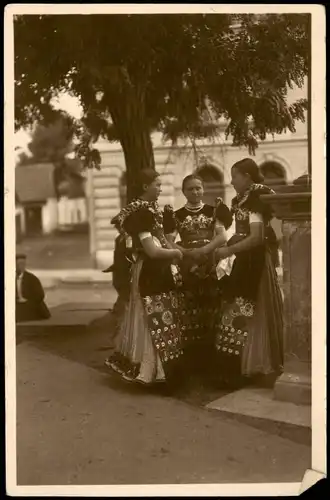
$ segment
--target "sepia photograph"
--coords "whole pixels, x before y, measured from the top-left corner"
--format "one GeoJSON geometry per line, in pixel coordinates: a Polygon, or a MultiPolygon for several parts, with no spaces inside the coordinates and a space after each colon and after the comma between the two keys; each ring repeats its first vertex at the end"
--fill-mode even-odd
{"type": "Polygon", "coordinates": [[[325,295],[325,11],[319,5],[238,5],[12,4],[5,11],[5,213],[6,411],[7,493],[18,495],[217,496],[298,495],[325,476],[325,362],[326,352],[325,295]]]}

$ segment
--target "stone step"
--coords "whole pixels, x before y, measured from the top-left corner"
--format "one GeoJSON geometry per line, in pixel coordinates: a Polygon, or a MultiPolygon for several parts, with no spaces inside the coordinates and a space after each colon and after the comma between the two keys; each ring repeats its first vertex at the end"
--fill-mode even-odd
{"type": "Polygon", "coordinates": [[[74,302],[70,303],[61,304],[53,308],[54,311],[70,312],[75,311],[94,311],[109,310],[112,306],[112,304],[108,302],[74,302]]]}
{"type": "Polygon", "coordinates": [[[273,389],[267,389],[254,387],[250,387],[233,392],[222,397],[206,405],[207,410],[218,412],[224,417],[238,421],[267,432],[272,433],[301,444],[311,445],[311,407],[285,402],[274,400],[274,394],[273,389]]]}
{"type": "Polygon", "coordinates": [[[61,333],[64,331],[73,331],[71,330],[86,332],[90,324],[97,319],[105,315],[111,307],[111,304],[107,303],[67,303],[55,307],[50,310],[51,314],[50,318],[46,320],[22,322],[16,324],[16,339],[19,340],[22,336],[26,337],[31,335],[36,336],[41,334],[43,335],[61,333]]]}
{"type": "MultiPolygon", "coordinates": [[[[112,286],[112,273],[105,273],[101,270],[93,269],[39,269],[30,271],[39,278],[44,288],[49,289],[64,284],[82,285],[83,284],[98,284],[106,286],[112,286]]],[[[112,263],[111,258],[108,263],[108,267],[112,263]]]]}

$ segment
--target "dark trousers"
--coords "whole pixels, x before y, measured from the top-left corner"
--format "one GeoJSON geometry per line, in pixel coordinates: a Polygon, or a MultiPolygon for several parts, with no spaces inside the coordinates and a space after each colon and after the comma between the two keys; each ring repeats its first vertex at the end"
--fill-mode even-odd
{"type": "Polygon", "coordinates": [[[50,318],[50,313],[48,309],[43,302],[37,303],[32,301],[22,302],[16,302],[16,322],[21,322],[42,320],[50,318]]]}

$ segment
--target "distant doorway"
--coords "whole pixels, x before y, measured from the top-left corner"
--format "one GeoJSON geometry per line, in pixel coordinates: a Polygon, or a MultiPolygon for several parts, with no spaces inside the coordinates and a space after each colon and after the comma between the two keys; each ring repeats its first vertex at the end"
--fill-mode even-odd
{"type": "Polygon", "coordinates": [[[204,203],[214,205],[217,197],[223,198],[225,190],[224,183],[224,177],[222,172],[215,166],[211,164],[207,163],[196,170],[196,174],[202,178],[204,185],[204,203]]]}
{"type": "Polygon", "coordinates": [[[33,236],[42,234],[42,205],[34,205],[32,206],[25,207],[26,232],[27,236],[33,236]]]}

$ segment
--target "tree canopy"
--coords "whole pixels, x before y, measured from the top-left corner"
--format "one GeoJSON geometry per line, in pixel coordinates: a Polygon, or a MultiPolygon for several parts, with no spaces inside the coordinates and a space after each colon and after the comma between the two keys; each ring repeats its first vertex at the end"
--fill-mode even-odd
{"type": "Polygon", "coordinates": [[[288,129],[294,132],[296,120],[304,120],[304,112],[307,108],[307,100],[300,100],[290,105],[286,102],[288,88],[294,85],[302,87],[309,68],[309,15],[299,14],[255,16],[251,15],[193,14],[119,15],[26,15],[15,18],[15,127],[21,127],[52,116],[51,99],[63,90],[79,98],[83,111],[83,120],[73,122],[79,141],[77,153],[88,166],[98,165],[100,158],[92,144],[101,136],[111,141],[120,141],[125,156],[129,198],[133,193],[133,184],[139,170],[145,167],[154,167],[151,133],[156,130],[163,132],[164,137],[175,143],[180,137],[189,138],[212,137],[218,133],[220,117],[228,123],[226,133],[233,138],[233,145],[246,145],[252,152],[268,133],[280,133],[288,129]]]}
{"type": "Polygon", "coordinates": [[[56,165],[62,163],[66,156],[74,150],[73,139],[74,130],[72,120],[67,116],[60,112],[54,112],[53,119],[46,122],[42,121],[37,123],[34,128],[31,135],[31,140],[28,144],[28,149],[30,153],[30,156],[23,152],[19,157],[19,163],[22,164],[50,162],[56,165]]]}
{"type": "Polygon", "coordinates": [[[64,113],[54,110],[53,114],[49,116],[47,121],[38,122],[33,129],[31,136],[31,140],[28,144],[28,148],[30,155],[24,152],[19,155],[18,164],[20,166],[30,165],[38,163],[51,163],[55,166],[54,175],[55,186],[58,194],[67,194],[73,191],[77,187],[82,192],[80,188],[83,181],[81,163],[79,159],[75,160],[67,157],[74,149],[73,138],[74,128],[72,119],[64,113]]]}

